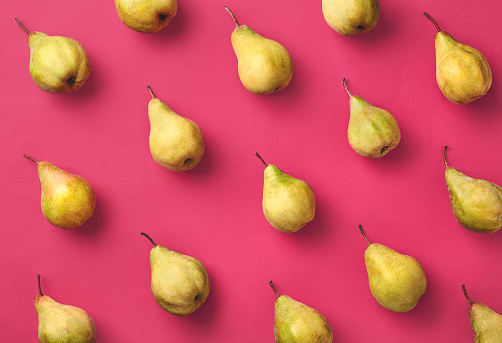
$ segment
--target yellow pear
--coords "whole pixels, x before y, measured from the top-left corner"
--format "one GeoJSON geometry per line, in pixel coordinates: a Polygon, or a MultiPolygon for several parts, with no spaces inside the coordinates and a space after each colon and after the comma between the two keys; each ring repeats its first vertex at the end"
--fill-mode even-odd
{"type": "Polygon", "coordinates": [[[401,254],[394,250],[383,245],[376,243],[371,244],[367,238],[360,224],[359,229],[369,246],[366,250],[364,255],[368,276],[370,290],[373,296],[381,306],[395,312],[407,312],[413,309],[425,292],[427,282],[425,274],[421,265],[417,260],[410,256],[401,254]]]}
{"type": "Polygon", "coordinates": [[[40,275],[38,275],[38,283],[39,293],[35,297],[34,302],[38,318],[38,336],[40,343],[92,343],[96,342],[97,333],[94,321],[83,309],[76,307],[59,303],[48,296],[43,294],[40,285],[40,275]]]}
{"type": "Polygon", "coordinates": [[[474,179],[460,172],[453,167],[448,165],[446,161],[446,150],[448,146],[445,146],[443,152],[443,158],[446,169],[445,174],[445,178],[450,197],[451,206],[455,217],[461,226],[473,232],[482,233],[492,233],[498,231],[502,225],[502,188],[491,182],[480,179],[474,179]]]}
{"type": "Polygon", "coordinates": [[[438,85],[444,95],[451,101],[458,104],[466,104],[485,95],[491,86],[492,82],[492,74],[491,69],[486,59],[481,52],[467,45],[462,44],[455,40],[447,31],[442,31],[437,23],[433,20],[429,14],[423,13],[435,26],[438,32],[435,37],[436,63],[436,77],[438,85]]]}
{"type": "Polygon", "coordinates": [[[146,33],[152,33],[157,32],[164,28],[177,13],[177,0],[115,0],[116,9],[119,16],[123,23],[130,28],[136,31],[146,33]]]}
{"type": "Polygon", "coordinates": [[[48,162],[44,161],[39,162],[32,157],[25,154],[24,156],[36,163],[41,184],[41,203],[42,211],[47,220],[53,225],[62,229],[72,229],[81,226],[85,221],[91,217],[94,212],[96,203],[95,193],[87,181],[81,177],[63,170],[48,162]]]}
{"type": "Polygon", "coordinates": [[[337,32],[345,36],[350,36],[369,31],[375,27],[378,21],[380,13],[380,6],[378,0],[322,0],[322,11],[325,19],[329,26],[337,32]]]}
{"type": "Polygon", "coordinates": [[[28,34],[28,42],[30,50],[30,58],[29,67],[30,73],[37,86],[44,91],[51,93],[65,93],[72,92],[80,88],[84,84],[88,77],[90,72],[89,61],[87,54],[79,42],[67,37],[57,36],[50,36],[44,33],[33,31],[26,29],[19,19],[15,18],[20,27],[28,34]]]}
{"type": "Polygon", "coordinates": [[[255,153],[265,166],[264,177],[263,198],[262,202],[263,212],[268,222],[275,228],[280,231],[289,233],[298,231],[305,225],[314,219],[316,203],[314,193],[309,184],[302,180],[293,177],[285,173],[273,164],[267,164],[259,154],[255,153]]]}
{"type": "Polygon", "coordinates": [[[177,316],[186,316],[192,313],[204,303],[209,294],[210,290],[209,277],[206,269],[202,263],[194,257],[182,254],[168,249],[162,245],[158,245],[144,232],[140,233],[151,241],[154,246],[150,252],[151,274],[151,287],[155,300],[160,307],[170,313],[177,316]]]}
{"type": "Polygon", "coordinates": [[[333,340],[333,332],[330,324],[326,318],[317,310],[297,301],[286,295],[279,295],[272,281],[269,283],[276,295],[274,321],[274,337],[276,343],[331,343],[333,340]]]}
{"type": "Polygon", "coordinates": [[[176,113],[162,101],[154,96],[153,92],[149,85],[148,88],[152,96],[148,106],[148,113],[151,127],[150,129],[149,144],[151,153],[153,158],[158,164],[167,169],[174,171],[184,171],[192,169],[198,164],[204,153],[205,147],[201,131],[199,127],[195,122],[176,113]]]}
{"type": "Polygon", "coordinates": [[[254,31],[246,25],[240,25],[236,18],[230,9],[225,6],[224,8],[229,12],[236,24],[236,27],[232,33],[231,38],[232,45],[238,61],[238,73],[241,81],[245,88],[251,92],[260,95],[264,95],[284,89],[290,83],[293,73],[293,62],[290,55],[284,46],[273,40],[264,37],[254,31]]]}

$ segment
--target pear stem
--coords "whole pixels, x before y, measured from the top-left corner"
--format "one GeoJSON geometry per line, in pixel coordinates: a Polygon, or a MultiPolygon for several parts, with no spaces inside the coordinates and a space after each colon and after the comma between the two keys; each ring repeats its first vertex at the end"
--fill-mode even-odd
{"type": "Polygon", "coordinates": [[[233,13],[227,6],[224,6],[224,7],[229,13],[232,17],[234,21],[236,24],[237,28],[241,26],[233,13]]]}
{"type": "Polygon", "coordinates": [[[148,84],[147,88],[149,91],[152,97],[152,98],[156,99],[155,98],[154,94],[150,86],[148,84]]]}
{"type": "Polygon", "coordinates": [[[157,245],[146,233],[142,232],[139,234],[142,235],[146,237],[154,246],[158,246],[157,245]]]}
{"type": "Polygon", "coordinates": [[[442,31],[439,26],[435,21],[428,13],[424,12],[423,14],[434,24],[438,32],[441,32],[442,31]]]}
{"type": "Polygon", "coordinates": [[[347,86],[346,85],[346,80],[347,79],[343,78],[343,85],[346,91],[350,97],[353,97],[352,93],[349,91],[347,86]]]}
{"type": "Polygon", "coordinates": [[[42,296],[43,296],[43,294],[41,288],[41,275],[39,274],[37,274],[38,283],[39,295],[42,296]]]}
{"type": "Polygon", "coordinates": [[[36,160],[32,157],[26,154],[23,154],[23,156],[31,160],[37,164],[38,164],[38,161],[36,160]]]}
{"type": "Polygon", "coordinates": [[[445,167],[448,168],[448,165],[446,159],[446,151],[448,147],[448,145],[446,145],[443,150],[443,159],[445,167]]]}
{"type": "Polygon", "coordinates": [[[362,225],[359,225],[359,229],[367,243],[369,244],[367,245],[371,245],[371,244],[367,238],[365,233],[362,227],[362,225]]]}
{"type": "Polygon", "coordinates": [[[462,284],[462,289],[465,296],[471,306],[475,303],[470,299],[470,298],[467,293],[465,286],[465,284],[462,284]]]}
{"type": "Polygon", "coordinates": [[[279,296],[279,295],[272,281],[269,281],[269,283],[271,287],[276,295],[277,299],[279,296]]]}
{"type": "Polygon", "coordinates": [[[259,154],[258,152],[255,152],[255,154],[262,162],[267,168],[268,166],[268,165],[264,160],[259,154]]]}
{"type": "Polygon", "coordinates": [[[29,35],[31,32],[22,24],[20,20],[16,17],[15,20],[24,31],[29,35]]]}

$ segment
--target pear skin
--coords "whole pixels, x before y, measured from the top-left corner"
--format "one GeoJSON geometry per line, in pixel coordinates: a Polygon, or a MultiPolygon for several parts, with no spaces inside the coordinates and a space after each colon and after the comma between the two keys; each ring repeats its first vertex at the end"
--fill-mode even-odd
{"type": "Polygon", "coordinates": [[[38,87],[44,91],[51,93],[67,93],[75,91],[83,86],[90,73],[89,59],[86,52],[80,43],[71,38],[59,36],[50,36],[44,33],[33,31],[29,31],[21,22],[18,18],[15,18],[20,27],[28,34],[28,43],[30,50],[30,57],[29,68],[31,76],[38,87]]]}
{"type": "Polygon", "coordinates": [[[322,11],[325,20],[330,27],[340,34],[346,36],[351,36],[372,30],[376,25],[378,21],[380,13],[380,6],[378,0],[322,0],[322,11]]]}
{"type": "Polygon", "coordinates": [[[266,167],[264,173],[264,181],[262,205],[265,217],[270,224],[277,230],[288,233],[295,232],[299,230],[308,223],[314,219],[316,203],[314,193],[309,184],[302,180],[293,177],[285,173],[274,165],[267,164],[259,154],[254,153],[266,167]]]}
{"type": "Polygon", "coordinates": [[[438,85],[445,97],[451,101],[458,104],[467,104],[485,95],[490,88],[492,83],[492,74],[491,69],[486,59],[481,52],[467,45],[462,44],[455,40],[447,31],[442,31],[437,23],[432,18],[429,14],[423,13],[435,26],[438,32],[435,38],[436,62],[436,77],[438,85]]]}
{"type": "Polygon", "coordinates": [[[331,325],[325,317],[318,311],[285,295],[279,295],[272,281],[268,282],[276,294],[274,324],[274,337],[276,343],[302,343],[306,342],[313,343],[331,343],[333,340],[333,333],[331,325]]]}
{"type": "Polygon", "coordinates": [[[446,184],[449,192],[451,206],[455,217],[461,226],[473,232],[480,233],[492,233],[498,231],[502,225],[502,188],[495,184],[485,180],[479,179],[474,179],[460,172],[453,167],[448,165],[446,161],[446,150],[448,146],[445,146],[443,150],[443,160],[446,168],[445,175],[446,184]]]}
{"type": "Polygon", "coordinates": [[[260,95],[264,95],[284,89],[290,83],[293,73],[293,62],[290,55],[284,46],[273,40],[264,37],[254,31],[246,25],[240,25],[234,15],[227,6],[223,7],[228,11],[234,20],[236,27],[232,33],[231,38],[232,45],[238,61],[238,73],[243,86],[252,93],[260,95]]]}
{"type": "Polygon", "coordinates": [[[117,13],[124,24],[133,30],[144,33],[154,33],[159,31],[167,25],[177,13],[177,0],[115,0],[115,2],[117,13]]]}
{"type": "Polygon", "coordinates": [[[140,234],[149,239],[154,246],[150,252],[151,274],[151,286],[152,292],[157,303],[161,308],[170,313],[177,316],[186,316],[192,313],[200,307],[206,300],[209,294],[210,290],[209,278],[207,270],[201,262],[192,256],[184,255],[168,249],[164,246],[155,244],[153,240],[145,233],[140,234]]]}
{"type": "Polygon", "coordinates": [[[366,267],[368,275],[370,290],[373,296],[381,306],[395,312],[407,312],[413,309],[425,292],[427,282],[425,273],[421,265],[417,260],[410,256],[401,254],[396,251],[378,243],[371,244],[368,240],[363,230],[361,225],[358,226],[360,230],[369,246],[366,250],[364,255],[366,267]]]}
{"type": "Polygon", "coordinates": [[[343,84],[350,98],[350,118],[347,132],[349,144],[355,152],[362,156],[373,158],[377,158],[382,157],[397,146],[401,138],[401,132],[396,120],[388,111],[371,105],[359,96],[352,95],[346,85],[345,79],[343,79],[343,84]]]}
{"type": "Polygon", "coordinates": [[[35,297],[34,302],[38,317],[38,336],[40,343],[96,343],[97,333],[94,321],[83,309],[76,307],[59,303],[48,296],[43,294],[40,285],[40,275],[38,275],[38,281],[39,293],[35,297]]]}
{"type": "Polygon", "coordinates": [[[204,153],[205,147],[201,131],[199,127],[195,122],[176,113],[162,101],[154,96],[153,92],[149,85],[148,88],[152,96],[148,106],[148,112],[150,123],[149,147],[153,158],[159,165],[169,170],[181,172],[192,169],[199,163],[204,153]]]}
{"type": "Polygon", "coordinates": [[[81,177],[63,170],[48,162],[44,161],[39,162],[32,157],[25,154],[24,156],[36,163],[41,184],[41,203],[42,211],[46,219],[53,225],[59,228],[69,230],[81,226],[85,221],[91,217],[94,212],[96,204],[96,199],[94,191],[87,181],[81,177]]]}
{"type": "Polygon", "coordinates": [[[502,343],[502,315],[501,315],[494,311],[482,302],[472,301],[468,295],[464,283],[461,288],[470,305],[468,312],[471,324],[475,337],[475,343],[502,343]]]}

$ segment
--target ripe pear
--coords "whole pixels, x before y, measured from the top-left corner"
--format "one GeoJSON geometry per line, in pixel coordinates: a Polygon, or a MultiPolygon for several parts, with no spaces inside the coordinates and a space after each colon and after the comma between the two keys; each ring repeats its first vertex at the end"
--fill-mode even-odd
{"type": "Polygon", "coordinates": [[[65,93],[72,92],[82,87],[89,75],[90,71],[88,55],[79,42],[71,38],[59,36],[50,36],[44,33],[33,31],[29,31],[21,22],[18,18],[14,18],[20,27],[28,34],[28,42],[30,50],[30,55],[29,68],[31,76],[39,88],[50,93],[65,93]]]}
{"type": "Polygon", "coordinates": [[[475,335],[475,343],[502,343],[502,315],[501,315],[494,311],[482,302],[472,301],[468,295],[464,283],[462,287],[464,294],[470,305],[468,312],[471,323],[471,325],[475,335]]]}
{"type": "Polygon", "coordinates": [[[151,127],[150,131],[149,142],[150,150],[153,158],[158,164],[167,169],[174,171],[184,171],[192,169],[197,165],[203,156],[205,147],[201,131],[198,125],[191,120],[177,114],[162,101],[154,96],[153,92],[149,85],[148,88],[152,96],[148,106],[148,113],[151,127]]]}
{"type": "Polygon", "coordinates": [[[353,96],[348,89],[344,77],[343,84],[350,98],[350,118],[347,132],[349,143],[356,153],[362,156],[374,158],[382,157],[397,146],[401,138],[400,130],[396,120],[388,111],[371,105],[359,96],[353,96]]]}
{"type": "Polygon", "coordinates": [[[369,31],[375,27],[378,21],[380,13],[380,6],[378,0],[322,0],[322,11],[325,19],[329,26],[337,32],[345,36],[350,36],[369,31]]]}
{"type": "Polygon", "coordinates": [[[48,296],[43,294],[40,285],[40,275],[38,275],[38,283],[39,293],[35,297],[34,302],[38,318],[38,336],[40,343],[92,343],[96,342],[97,333],[94,321],[83,309],[76,307],[59,303],[48,296]]]}
{"type": "Polygon", "coordinates": [[[302,180],[293,177],[285,173],[273,164],[267,164],[259,154],[255,153],[265,166],[264,177],[263,198],[262,202],[263,212],[268,222],[275,228],[280,231],[289,233],[297,231],[314,219],[316,203],[314,193],[309,184],[302,180]]]}
{"type": "Polygon", "coordinates": [[[424,271],[420,263],[413,257],[401,254],[396,251],[378,243],[371,244],[367,238],[360,224],[359,229],[369,246],[366,250],[364,256],[368,275],[370,291],[379,304],[385,308],[395,312],[407,312],[413,309],[417,304],[422,295],[425,293],[427,281],[424,271]]]}
{"type": "Polygon", "coordinates": [[[331,343],[333,340],[333,332],[330,324],[326,318],[318,311],[285,295],[279,295],[272,281],[268,282],[276,294],[275,308],[274,331],[275,343],[302,343],[306,342],[313,343],[331,343]]]}
{"type": "Polygon", "coordinates": [[[263,95],[278,91],[284,89],[290,82],[292,78],[294,68],[292,58],[284,46],[273,40],[264,37],[254,31],[246,25],[240,25],[236,18],[230,9],[225,6],[224,8],[229,12],[237,26],[232,33],[231,38],[232,45],[238,61],[238,73],[241,81],[245,88],[254,94],[263,95]]]}
{"type": "Polygon", "coordinates": [[[438,32],[435,37],[436,63],[436,77],[438,85],[444,95],[451,101],[458,104],[466,104],[475,100],[486,94],[492,83],[492,74],[491,69],[486,59],[481,52],[467,45],[462,44],[455,40],[447,31],[442,31],[437,23],[433,20],[429,14],[423,13],[435,26],[438,32]]]}
{"type": "Polygon", "coordinates": [[[492,233],[498,231],[502,225],[502,188],[495,184],[485,180],[479,179],[474,179],[460,172],[456,169],[448,165],[446,161],[446,150],[448,146],[445,146],[443,152],[443,158],[446,169],[445,174],[446,184],[449,192],[451,205],[454,215],[461,226],[473,232],[482,233],[492,233]]]}
{"type": "Polygon", "coordinates": [[[166,26],[177,13],[177,0],[115,0],[116,9],[119,16],[123,23],[130,28],[136,31],[146,33],[154,33],[159,31],[166,26]]]}
{"type": "Polygon", "coordinates": [[[170,250],[161,245],[157,245],[148,235],[142,232],[140,234],[148,238],[154,246],[150,252],[151,274],[151,288],[156,301],[161,308],[174,315],[179,316],[186,316],[192,313],[204,303],[209,294],[210,290],[209,278],[207,270],[201,262],[193,257],[170,250]]]}
{"type": "Polygon", "coordinates": [[[29,155],[22,155],[36,163],[41,184],[41,203],[42,211],[47,220],[53,225],[59,228],[69,230],[81,226],[85,221],[91,217],[94,212],[96,203],[95,193],[87,181],[81,177],[63,170],[48,162],[44,161],[39,162],[29,155]]]}

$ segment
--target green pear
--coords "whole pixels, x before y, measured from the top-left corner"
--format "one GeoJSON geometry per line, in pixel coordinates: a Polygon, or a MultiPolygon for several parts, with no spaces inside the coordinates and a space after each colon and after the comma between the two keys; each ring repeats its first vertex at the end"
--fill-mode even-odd
{"type": "Polygon", "coordinates": [[[97,333],[94,321],[83,309],[76,307],[59,303],[48,296],[43,294],[40,285],[40,275],[38,275],[38,282],[39,294],[35,295],[34,303],[38,317],[38,336],[40,343],[92,343],[96,342],[97,333]]]}
{"type": "Polygon", "coordinates": [[[370,291],[379,304],[385,308],[395,312],[407,312],[413,309],[425,292],[427,282],[425,273],[420,263],[413,257],[401,254],[396,251],[378,243],[371,244],[367,238],[360,224],[359,229],[369,246],[366,250],[364,256],[369,282],[370,291]]]}
{"type": "Polygon", "coordinates": [[[492,82],[492,74],[491,69],[486,59],[481,52],[467,45],[462,44],[455,40],[447,31],[442,31],[437,23],[433,20],[429,14],[423,13],[435,26],[438,32],[435,37],[436,63],[436,77],[438,85],[444,95],[451,101],[458,104],[466,104],[485,95],[491,86],[492,82]]]}
{"type": "Polygon", "coordinates": [[[29,68],[31,76],[38,87],[43,90],[50,93],[65,93],[72,92],[83,86],[90,73],[89,61],[88,56],[80,43],[71,38],[59,36],[50,36],[44,33],[33,31],[29,31],[21,22],[18,18],[15,18],[20,27],[28,34],[28,43],[30,50],[30,55],[29,68]]]}
{"type": "Polygon", "coordinates": [[[461,288],[470,305],[468,312],[471,324],[475,337],[475,343],[502,343],[502,315],[501,315],[494,311],[482,302],[472,301],[468,295],[464,283],[461,288]]]}
{"type": "Polygon", "coordinates": [[[298,231],[305,225],[314,219],[316,203],[314,193],[309,184],[302,180],[293,177],[285,173],[273,164],[267,164],[259,154],[255,153],[265,166],[264,177],[263,198],[262,202],[263,212],[268,222],[275,228],[280,231],[289,233],[298,231]]]}
{"type": "Polygon", "coordinates": [[[378,0],[322,0],[322,11],[325,19],[329,26],[337,32],[345,36],[350,36],[369,31],[375,27],[378,21],[380,13],[380,6],[378,0]]]}
{"type": "Polygon", "coordinates": [[[275,343],[331,343],[333,340],[333,332],[330,324],[326,318],[318,311],[285,295],[279,295],[272,281],[269,282],[276,295],[275,307],[274,332],[275,343]]]}
{"type": "Polygon", "coordinates": [[[42,211],[47,220],[53,225],[62,229],[72,229],[81,226],[85,221],[91,217],[94,212],[96,203],[95,193],[87,181],[81,177],[63,170],[48,162],[44,161],[39,162],[29,155],[22,155],[36,163],[41,184],[41,203],[42,211]]]}
{"type": "Polygon", "coordinates": [[[188,118],[183,117],[176,113],[162,101],[154,96],[153,92],[149,85],[148,88],[152,96],[148,106],[148,113],[151,126],[149,140],[149,145],[153,159],[160,165],[165,168],[174,171],[184,171],[192,169],[197,165],[203,156],[205,147],[201,131],[198,125],[188,118]]]}
{"type": "Polygon", "coordinates": [[[264,37],[254,31],[246,25],[240,25],[236,18],[230,9],[225,6],[224,8],[229,12],[236,24],[236,27],[232,33],[231,38],[232,45],[238,61],[238,73],[241,81],[244,87],[251,92],[260,95],[264,95],[284,89],[290,83],[293,73],[293,62],[290,55],[284,46],[273,40],[264,37]]]}
{"type": "Polygon", "coordinates": [[[495,184],[485,180],[479,179],[474,179],[460,172],[456,169],[448,165],[446,161],[446,150],[448,146],[445,146],[443,152],[443,158],[446,169],[445,174],[446,183],[450,197],[451,206],[455,217],[461,226],[473,232],[482,233],[492,233],[500,229],[502,225],[502,188],[495,184]]]}
{"type": "Polygon", "coordinates": [[[397,146],[401,138],[400,130],[396,120],[388,111],[371,105],[359,96],[353,96],[348,89],[344,77],[343,84],[350,98],[350,116],[347,133],[349,143],[355,152],[362,156],[374,158],[382,157],[397,146]]]}
{"type": "Polygon", "coordinates": [[[142,232],[141,234],[150,240],[154,247],[150,252],[151,274],[151,287],[155,300],[160,307],[170,313],[177,316],[186,316],[192,313],[204,303],[209,294],[210,290],[209,278],[207,270],[201,262],[193,257],[170,250],[161,245],[157,245],[148,235],[142,232]]]}
{"type": "Polygon", "coordinates": [[[119,16],[123,23],[130,28],[136,31],[146,33],[154,33],[159,31],[166,26],[177,13],[177,0],[115,0],[116,9],[119,16]]]}

